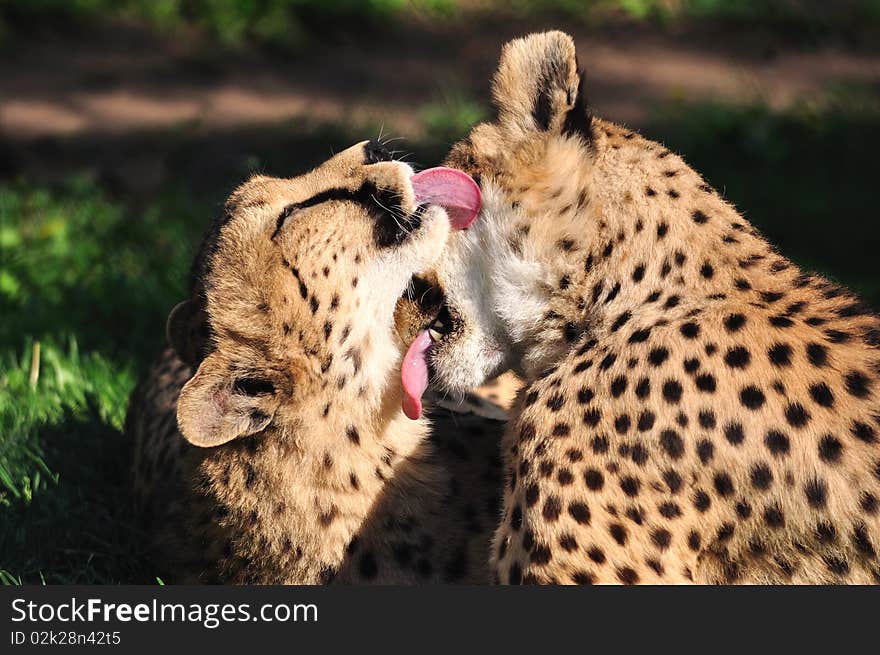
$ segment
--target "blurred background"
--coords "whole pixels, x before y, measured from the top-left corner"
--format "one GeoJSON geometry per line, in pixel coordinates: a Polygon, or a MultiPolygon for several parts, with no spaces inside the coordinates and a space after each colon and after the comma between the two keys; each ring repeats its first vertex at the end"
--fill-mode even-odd
{"type": "Polygon", "coordinates": [[[130,446],[122,436],[128,393],[162,343],[166,315],[185,293],[189,265],[200,234],[232,188],[252,172],[293,176],[359,139],[382,137],[420,166],[436,164],[454,140],[487,114],[488,82],[504,41],[546,27],[563,29],[575,36],[592,106],[605,118],[624,123],[679,152],[791,258],[854,288],[877,307],[879,301],[876,158],[880,145],[880,0],[560,0],[503,2],[467,0],[0,0],[0,582],[9,583],[161,582],[162,569],[145,561],[129,493],[130,446]]]}

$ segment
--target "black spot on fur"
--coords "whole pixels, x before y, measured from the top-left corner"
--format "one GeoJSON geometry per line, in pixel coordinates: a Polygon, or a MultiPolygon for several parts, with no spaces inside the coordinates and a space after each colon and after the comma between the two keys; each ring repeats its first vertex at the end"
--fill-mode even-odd
{"type": "Polygon", "coordinates": [[[826,383],[821,382],[813,384],[809,387],[809,391],[812,398],[819,405],[830,409],[834,404],[834,397],[833,393],[826,383]]]}
{"type": "Polygon", "coordinates": [[[772,528],[777,529],[784,527],[785,523],[784,514],[778,506],[772,505],[764,509],[764,519],[768,526],[772,528]]]}
{"type": "Polygon", "coordinates": [[[871,382],[866,375],[858,371],[851,371],[845,377],[845,386],[849,394],[857,398],[867,398],[870,394],[871,382]]]}
{"type": "Polygon", "coordinates": [[[750,472],[750,479],[753,487],[759,490],[766,490],[771,486],[773,479],[772,473],[769,467],[763,463],[754,465],[750,472]]]}
{"type": "Polygon", "coordinates": [[[815,478],[808,481],[804,487],[804,492],[810,506],[817,509],[822,508],[826,505],[828,492],[826,482],[817,478],[815,478]]]}
{"type": "Polygon", "coordinates": [[[651,328],[644,328],[635,331],[631,334],[628,340],[629,343],[642,343],[648,340],[650,336],[651,332],[651,328]]]}
{"type": "Polygon", "coordinates": [[[609,526],[609,532],[613,539],[620,545],[625,545],[628,537],[628,532],[625,526],[618,523],[614,523],[609,526]]]}
{"type": "Polygon", "coordinates": [[[747,322],[746,316],[738,312],[727,316],[724,320],[724,325],[727,332],[732,333],[738,332],[747,322]]]}
{"type": "Polygon", "coordinates": [[[726,425],[724,429],[724,434],[727,441],[733,445],[740,445],[744,440],[744,432],[743,427],[739,422],[734,422],[726,425]]]}
{"type": "Polygon", "coordinates": [[[750,352],[744,346],[737,346],[729,349],[724,358],[726,365],[732,368],[743,369],[749,365],[751,358],[750,352]]]}
{"type": "Polygon", "coordinates": [[[777,430],[769,430],[765,437],[765,444],[768,449],[773,455],[780,456],[787,455],[790,449],[790,444],[788,436],[777,430]]]}
{"type": "Polygon", "coordinates": [[[701,463],[706,464],[714,457],[714,445],[708,440],[703,438],[697,445],[697,453],[701,463]]]}
{"type": "Polygon", "coordinates": [[[843,450],[843,445],[840,440],[830,434],[826,434],[819,440],[818,449],[820,459],[828,463],[837,463],[841,458],[843,450]]]}
{"type": "Polygon", "coordinates": [[[611,325],[611,332],[615,332],[621,328],[625,324],[629,321],[632,315],[630,311],[625,311],[619,315],[611,325]]]}
{"type": "Polygon", "coordinates": [[[716,428],[716,417],[714,413],[710,410],[701,410],[698,415],[698,422],[702,428],[710,430],[716,428]]]}
{"type": "Polygon", "coordinates": [[[660,445],[667,454],[674,459],[680,459],[684,452],[684,442],[678,433],[670,429],[665,429],[660,436],[660,445]]]}
{"type": "Polygon", "coordinates": [[[693,497],[693,502],[694,506],[699,512],[703,513],[707,511],[711,505],[711,499],[705,491],[697,490],[693,497]]]}
{"type": "Polygon", "coordinates": [[[568,508],[568,514],[578,523],[582,525],[589,525],[590,521],[590,512],[588,506],[581,502],[572,502],[568,508]]]}
{"type": "Polygon", "coordinates": [[[584,474],[584,481],[587,488],[593,491],[597,491],[602,489],[604,485],[604,475],[598,469],[592,468],[588,468],[584,474]]]}
{"type": "Polygon", "coordinates": [[[672,404],[678,404],[681,398],[683,391],[681,384],[675,380],[667,380],[663,385],[662,390],[663,396],[666,401],[672,404]]]}
{"type": "Polygon", "coordinates": [[[392,153],[382,144],[376,140],[371,140],[364,145],[364,163],[368,165],[392,160],[392,153]]]}
{"type": "Polygon", "coordinates": [[[815,343],[810,343],[806,349],[808,361],[814,366],[819,367],[825,366],[827,363],[827,348],[821,344],[815,343]]]}
{"type": "Polygon", "coordinates": [[[692,322],[688,322],[681,325],[680,330],[681,334],[686,338],[690,339],[694,339],[698,337],[700,333],[700,328],[696,323],[692,322]]]}
{"type": "Polygon", "coordinates": [[[786,421],[793,427],[799,428],[805,426],[810,421],[810,413],[799,403],[793,403],[788,405],[785,411],[786,421]]]}
{"type": "Polygon", "coordinates": [[[768,319],[771,325],[775,327],[782,328],[787,328],[793,326],[794,322],[789,317],[782,315],[774,315],[768,319]]]}
{"type": "Polygon", "coordinates": [[[790,366],[792,349],[788,344],[777,343],[768,350],[768,358],[772,364],[778,367],[785,367],[790,366]]]}
{"type": "Polygon", "coordinates": [[[705,393],[713,393],[716,391],[717,383],[715,377],[710,374],[707,373],[696,376],[695,381],[696,387],[701,391],[705,393]]]}
{"type": "Polygon", "coordinates": [[[651,365],[656,367],[661,365],[669,358],[669,351],[664,347],[658,347],[651,350],[648,356],[648,360],[651,365]]]}
{"type": "Polygon", "coordinates": [[[874,428],[866,423],[859,421],[853,421],[851,428],[851,433],[858,439],[866,443],[873,443],[876,441],[876,437],[874,428]]]}
{"type": "Polygon", "coordinates": [[[566,401],[562,395],[557,393],[552,395],[547,401],[546,404],[547,408],[554,412],[559,411],[566,401]]]}

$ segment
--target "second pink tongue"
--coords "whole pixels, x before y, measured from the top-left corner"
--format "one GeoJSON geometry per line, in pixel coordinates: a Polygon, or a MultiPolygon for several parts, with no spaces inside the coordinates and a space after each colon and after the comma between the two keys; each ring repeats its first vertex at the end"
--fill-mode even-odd
{"type": "Polygon", "coordinates": [[[421,330],[409,347],[404,357],[401,369],[401,377],[403,389],[403,396],[402,407],[405,415],[409,418],[414,420],[420,417],[422,410],[422,397],[428,385],[428,377],[427,354],[432,342],[430,335],[426,330],[421,330]]]}

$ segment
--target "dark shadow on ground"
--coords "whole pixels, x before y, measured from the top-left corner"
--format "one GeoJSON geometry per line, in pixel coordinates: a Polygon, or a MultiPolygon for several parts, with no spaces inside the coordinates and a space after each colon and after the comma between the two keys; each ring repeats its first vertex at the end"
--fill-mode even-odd
{"type": "Polygon", "coordinates": [[[3,557],[2,566],[26,583],[69,584],[127,583],[154,584],[163,572],[153,569],[146,559],[145,535],[139,532],[133,519],[133,498],[131,480],[131,444],[116,430],[103,422],[97,411],[90,410],[83,416],[69,416],[57,424],[45,429],[42,436],[45,462],[58,476],[57,484],[50,483],[28,504],[0,505],[0,551],[3,557]]]}

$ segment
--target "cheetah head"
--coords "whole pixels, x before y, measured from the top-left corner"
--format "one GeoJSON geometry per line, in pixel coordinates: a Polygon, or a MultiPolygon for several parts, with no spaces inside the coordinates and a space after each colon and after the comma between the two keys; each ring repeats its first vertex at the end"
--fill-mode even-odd
{"type": "Polygon", "coordinates": [[[395,313],[397,301],[411,288],[412,277],[435,266],[452,228],[465,226],[476,214],[476,208],[467,216],[449,214],[440,204],[455,205],[456,196],[473,204],[480,196],[473,182],[461,173],[437,168],[414,176],[410,166],[392,159],[386,150],[373,141],[348,148],[307,174],[288,179],[254,176],[228,198],[223,214],[211,227],[195,265],[193,298],[174,309],[168,323],[168,337],[178,353],[198,369],[182,390],[178,404],[178,425],[185,438],[196,446],[210,447],[265,430],[270,424],[283,431],[311,421],[333,420],[332,414],[351,411],[382,412],[400,400],[393,373],[408,345],[401,337],[413,335],[408,316],[395,313]]]}
{"type": "Polygon", "coordinates": [[[563,181],[571,186],[590,164],[592,126],[583,95],[582,73],[578,69],[573,40],[562,32],[549,32],[511,41],[504,47],[492,88],[497,117],[493,122],[476,125],[465,139],[454,145],[445,163],[468,173],[479,181],[483,196],[482,213],[470,231],[453,235],[436,271],[437,281],[445,296],[445,325],[431,352],[432,382],[445,392],[462,393],[510,367],[528,377],[553,355],[547,350],[566,346],[561,338],[557,344],[539,334],[551,312],[551,294],[565,266],[567,254],[557,244],[566,242],[566,233],[571,227],[558,209],[588,204],[587,197],[561,197],[546,203],[563,181]],[[546,208],[555,205],[555,216],[546,208]]]}

